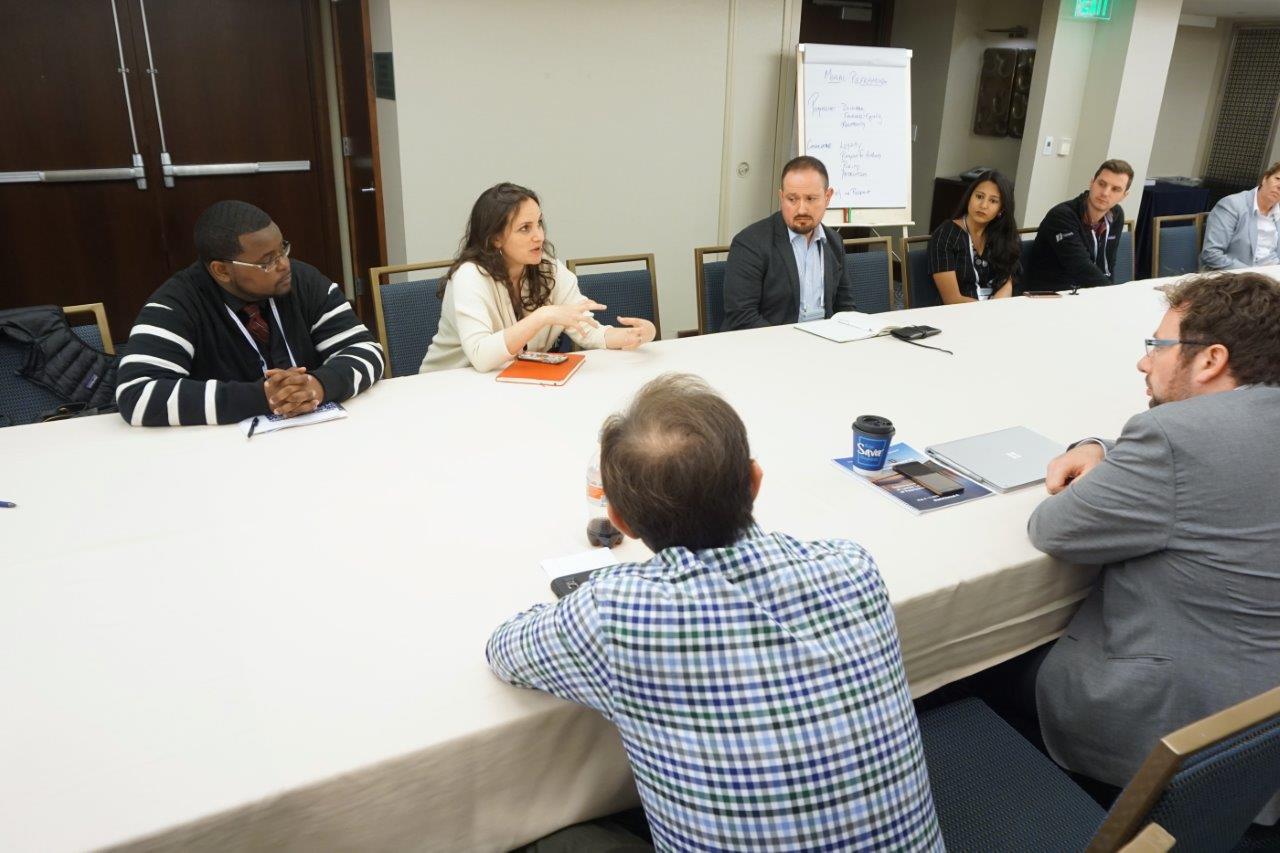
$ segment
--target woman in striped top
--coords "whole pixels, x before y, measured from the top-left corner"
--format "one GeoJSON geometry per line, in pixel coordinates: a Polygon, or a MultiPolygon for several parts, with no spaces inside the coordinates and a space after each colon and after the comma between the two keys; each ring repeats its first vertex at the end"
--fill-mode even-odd
{"type": "Polygon", "coordinates": [[[989,170],[980,174],[968,188],[952,220],[943,221],[932,234],[929,243],[930,271],[943,303],[950,304],[1008,297],[1013,293],[1013,278],[1020,264],[1021,246],[1015,223],[1013,188],[1008,178],[998,171],[989,170]]]}

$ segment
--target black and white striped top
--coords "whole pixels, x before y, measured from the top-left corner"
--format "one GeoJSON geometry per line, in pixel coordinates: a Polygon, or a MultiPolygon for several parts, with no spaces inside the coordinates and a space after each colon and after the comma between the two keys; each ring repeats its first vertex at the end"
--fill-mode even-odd
{"type": "Polygon", "coordinates": [[[978,298],[978,286],[999,290],[1012,274],[1012,271],[996,270],[987,255],[988,246],[984,246],[983,253],[975,253],[971,259],[969,248],[969,237],[965,230],[950,220],[944,220],[932,233],[927,247],[931,274],[951,271],[955,273],[960,292],[965,297],[978,298]]]}
{"type": "MultiPolygon", "coordinates": [[[[118,374],[116,398],[123,419],[136,426],[223,424],[270,413],[263,389],[263,362],[260,354],[222,298],[222,290],[198,261],[167,280],[144,306],[132,330],[118,374]]],[[[273,336],[282,334],[295,363],[314,375],[324,388],[326,401],[342,401],[372,386],[383,374],[386,362],[381,348],[355,314],[339,286],[306,263],[293,260],[291,292],[260,304],[273,336]]]]}

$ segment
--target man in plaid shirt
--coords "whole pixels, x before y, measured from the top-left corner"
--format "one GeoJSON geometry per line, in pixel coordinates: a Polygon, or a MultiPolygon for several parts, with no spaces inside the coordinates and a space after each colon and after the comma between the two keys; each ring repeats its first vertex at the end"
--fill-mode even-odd
{"type": "Polygon", "coordinates": [[[734,410],[696,376],[668,374],[643,387],[627,412],[610,417],[603,429],[601,467],[611,520],[627,535],[640,538],[656,553],[649,562],[607,567],[554,606],[539,605],[498,627],[485,650],[494,673],[511,684],[535,688],[593,707],[617,724],[629,756],[655,844],[658,850],[942,850],[918,728],[904,674],[891,604],[872,557],[857,544],[840,540],[805,542],[759,529],[751,514],[763,472],[749,455],[746,429],[734,410]]]}

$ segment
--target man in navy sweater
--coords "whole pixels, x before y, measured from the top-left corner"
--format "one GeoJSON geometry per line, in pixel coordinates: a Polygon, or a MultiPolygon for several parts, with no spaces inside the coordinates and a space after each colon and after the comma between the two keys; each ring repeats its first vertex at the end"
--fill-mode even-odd
{"type": "Polygon", "coordinates": [[[1128,196],[1134,175],[1132,167],[1124,160],[1110,159],[1100,165],[1088,189],[1075,198],[1056,205],[1047,212],[1038,228],[1028,272],[1026,290],[1060,290],[1080,286],[1089,287],[1113,284],[1119,238],[1124,226],[1124,212],[1118,203],[1128,196]]]}
{"type": "Polygon", "coordinates": [[[308,413],[324,402],[344,400],[372,386],[384,374],[384,352],[352,310],[340,287],[309,265],[289,258],[290,246],[268,214],[241,201],[222,201],[211,206],[196,220],[195,239],[199,260],[166,281],[144,306],[130,334],[126,355],[120,362],[116,398],[122,418],[134,426],[222,424],[271,413],[287,417],[308,413]]]}

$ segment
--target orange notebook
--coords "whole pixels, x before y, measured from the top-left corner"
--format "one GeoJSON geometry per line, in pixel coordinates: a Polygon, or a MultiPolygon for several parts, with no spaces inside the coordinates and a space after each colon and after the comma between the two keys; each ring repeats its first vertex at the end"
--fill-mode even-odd
{"type": "Polygon", "coordinates": [[[585,360],[585,356],[578,354],[567,354],[567,361],[557,364],[545,364],[536,362],[516,360],[496,376],[497,381],[559,386],[565,384],[580,367],[585,360]]]}

